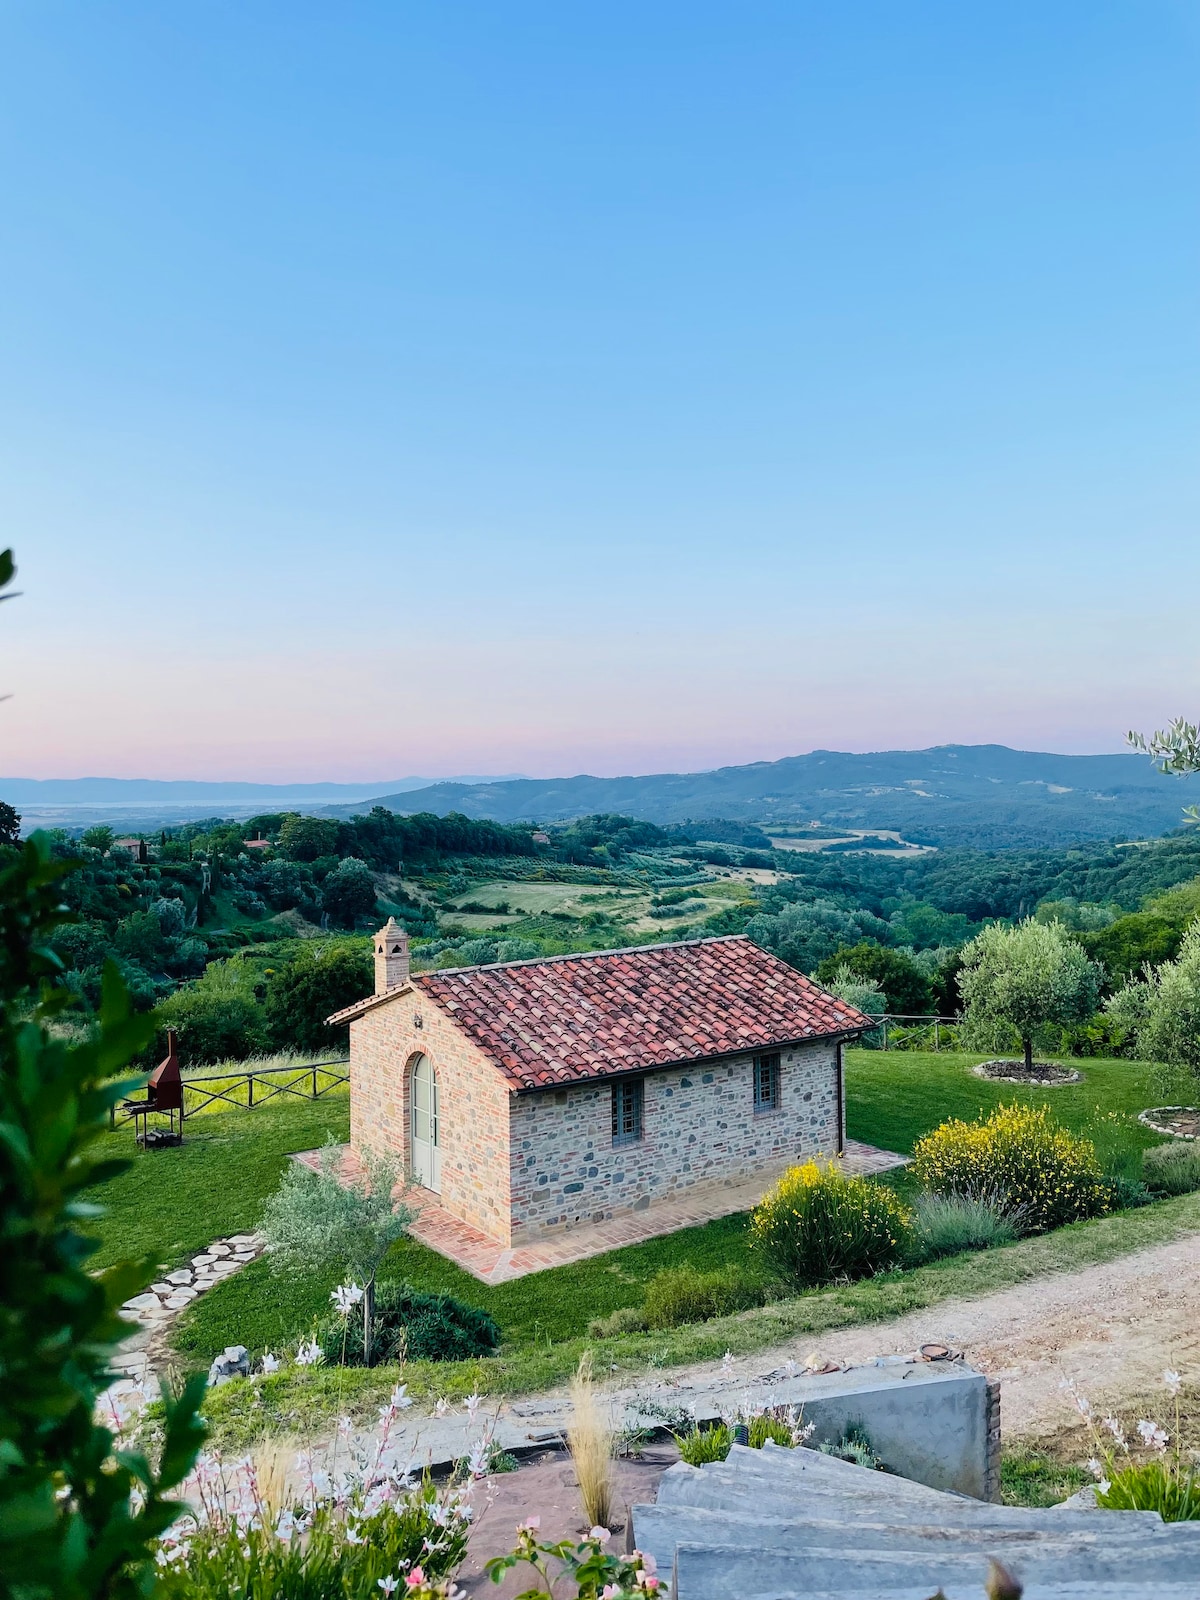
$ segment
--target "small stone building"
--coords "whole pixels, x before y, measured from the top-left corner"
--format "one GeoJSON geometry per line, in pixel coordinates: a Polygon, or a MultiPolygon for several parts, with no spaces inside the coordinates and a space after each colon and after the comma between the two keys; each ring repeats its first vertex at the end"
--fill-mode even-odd
{"type": "Polygon", "coordinates": [[[861,1014],[744,937],[725,937],[411,975],[407,936],[392,920],[375,939],[375,993],[328,1019],[350,1024],[351,1144],[357,1150],[395,1153],[416,1182],[437,1195],[446,1211],[507,1246],[647,1207],[692,1188],[769,1177],[801,1158],[842,1152],[844,1136],[843,1045],[870,1024],[861,1014]]]}

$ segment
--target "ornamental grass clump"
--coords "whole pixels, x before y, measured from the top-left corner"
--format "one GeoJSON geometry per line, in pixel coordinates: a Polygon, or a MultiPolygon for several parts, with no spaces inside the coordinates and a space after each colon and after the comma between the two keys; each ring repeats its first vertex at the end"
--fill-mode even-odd
{"type": "Polygon", "coordinates": [[[616,1438],[610,1419],[604,1415],[594,1387],[590,1354],[584,1354],[570,1388],[572,1413],[567,1429],[567,1441],[575,1471],[585,1516],[594,1525],[605,1525],[610,1521],[615,1504],[615,1487],[613,1472],[616,1438]]]}
{"type": "Polygon", "coordinates": [[[1181,1142],[1159,1145],[1146,1150],[1143,1159],[1143,1173],[1145,1184],[1156,1193],[1166,1195],[1178,1195],[1200,1189],[1200,1143],[1181,1142]]]}
{"type": "Polygon", "coordinates": [[[1045,1106],[1001,1105],[989,1116],[970,1123],[953,1118],[916,1143],[910,1169],[917,1182],[937,1194],[1002,1197],[1007,1208],[1020,1217],[1025,1232],[1044,1231],[1106,1211],[1109,1201],[1103,1173],[1093,1145],[1054,1122],[1045,1106]]]}
{"type": "Polygon", "coordinates": [[[761,1304],[767,1295],[768,1285],[749,1275],[740,1267],[732,1265],[710,1272],[702,1272],[686,1263],[681,1266],[662,1270],[648,1284],[643,1308],[645,1323],[651,1329],[665,1329],[722,1316],[761,1304]]]}
{"type": "Polygon", "coordinates": [[[925,1192],[917,1196],[914,1205],[914,1225],[907,1260],[915,1264],[974,1250],[982,1250],[1012,1243],[1019,1237],[1020,1216],[1003,1201],[987,1195],[944,1194],[925,1192]]]}
{"type": "Polygon", "coordinates": [[[823,1165],[814,1160],[788,1170],[753,1211],[750,1230],[751,1245],[785,1281],[799,1288],[841,1279],[857,1279],[894,1267],[906,1253],[911,1235],[912,1216],[892,1190],[883,1184],[847,1174],[835,1160],[823,1165]]]}

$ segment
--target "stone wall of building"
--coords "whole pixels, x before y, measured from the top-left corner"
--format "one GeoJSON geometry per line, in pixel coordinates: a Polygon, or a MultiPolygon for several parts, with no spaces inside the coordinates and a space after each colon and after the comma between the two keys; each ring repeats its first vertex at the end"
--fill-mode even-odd
{"type": "Polygon", "coordinates": [[[418,1053],[426,1054],[438,1079],[441,1176],[440,1202],[452,1213],[501,1242],[510,1243],[509,1089],[500,1072],[442,1011],[418,991],[408,989],[350,1023],[351,1143],[357,1149],[392,1152],[410,1167],[410,1065],[418,1053]]]}
{"type": "Polygon", "coordinates": [[[796,1161],[817,1154],[833,1155],[840,1144],[836,1044],[819,1042],[781,1051],[779,1109],[755,1113],[752,1053],[693,1068],[648,1073],[644,1078],[643,1137],[634,1143],[614,1146],[612,1131],[612,1080],[566,1088],[512,1096],[511,1241],[518,1244],[545,1232],[638,1210],[693,1187],[776,1173],[796,1161]]]}

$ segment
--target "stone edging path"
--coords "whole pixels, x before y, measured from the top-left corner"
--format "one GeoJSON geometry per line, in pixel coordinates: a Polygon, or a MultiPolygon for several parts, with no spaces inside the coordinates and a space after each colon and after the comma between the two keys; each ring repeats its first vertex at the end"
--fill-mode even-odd
{"type": "Polygon", "coordinates": [[[258,1257],[265,1247],[265,1241],[260,1234],[240,1234],[215,1241],[205,1250],[192,1257],[190,1264],[166,1274],[146,1291],[124,1303],[120,1309],[122,1317],[154,1332],[200,1295],[258,1257]]]}
{"type": "Polygon", "coordinates": [[[153,1397],[151,1390],[156,1371],[169,1356],[165,1335],[173,1319],[197,1297],[262,1255],[266,1242],[257,1232],[220,1238],[192,1257],[190,1263],[163,1275],[147,1291],[128,1300],[120,1307],[120,1316],[134,1326],[113,1357],[112,1368],[119,1376],[102,1398],[117,1407],[138,1410],[153,1397]]]}

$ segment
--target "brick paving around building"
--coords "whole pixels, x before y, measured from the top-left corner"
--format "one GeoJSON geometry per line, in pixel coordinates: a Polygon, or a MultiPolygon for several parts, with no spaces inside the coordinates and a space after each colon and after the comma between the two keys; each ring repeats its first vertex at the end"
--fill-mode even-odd
{"type": "MultiPolygon", "coordinates": [[[[745,1181],[689,1190],[681,1198],[664,1200],[642,1212],[622,1215],[604,1222],[577,1226],[535,1243],[509,1248],[448,1213],[428,1191],[410,1191],[409,1202],[419,1207],[419,1214],[409,1230],[412,1236],[485,1283],[493,1285],[577,1261],[751,1209],[775,1181],[761,1175],[745,1181]]],[[[905,1165],[909,1158],[853,1140],[846,1140],[844,1170],[857,1175],[873,1175],[905,1165]]],[[[350,1146],[344,1146],[341,1169],[348,1180],[362,1173],[359,1161],[350,1146]]],[[[295,1154],[292,1159],[320,1171],[321,1150],[295,1154]]]]}

